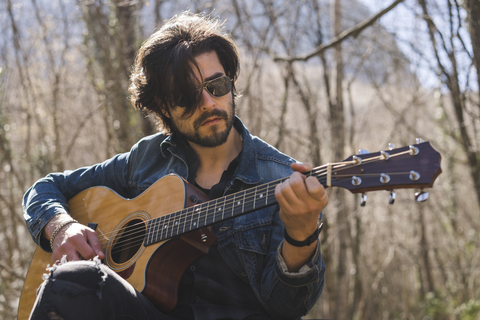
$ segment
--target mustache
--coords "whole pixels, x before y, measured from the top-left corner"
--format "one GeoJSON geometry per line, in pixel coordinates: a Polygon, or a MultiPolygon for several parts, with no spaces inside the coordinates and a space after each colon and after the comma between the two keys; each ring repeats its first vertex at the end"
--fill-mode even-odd
{"type": "Polygon", "coordinates": [[[214,109],[214,110],[207,112],[203,113],[193,122],[194,128],[199,128],[204,121],[211,117],[216,116],[228,121],[228,115],[226,111],[219,109],[214,109]]]}

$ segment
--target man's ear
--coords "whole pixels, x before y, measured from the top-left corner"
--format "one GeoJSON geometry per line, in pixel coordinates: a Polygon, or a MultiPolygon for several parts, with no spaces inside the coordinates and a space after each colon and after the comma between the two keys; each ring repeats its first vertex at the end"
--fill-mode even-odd
{"type": "Polygon", "coordinates": [[[166,109],[166,107],[161,104],[159,99],[155,95],[154,101],[155,99],[155,101],[159,107],[160,112],[165,116],[165,117],[170,118],[170,114],[169,113],[166,109]]]}

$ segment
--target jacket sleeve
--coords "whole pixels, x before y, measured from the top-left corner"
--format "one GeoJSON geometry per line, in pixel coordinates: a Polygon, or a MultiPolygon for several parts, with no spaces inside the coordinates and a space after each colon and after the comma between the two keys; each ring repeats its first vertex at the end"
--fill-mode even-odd
{"type": "Polygon", "coordinates": [[[273,227],[269,253],[266,258],[261,282],[262,297],[272,316],[284,319],[296,319],[308,313],[316,303],[322,292],[324,284],[325,266],[321,254],[320,240],[317,240],[317,247],[315,252],[311,259],[297,272],[289,272],[281,254],[281,249],[283,242],[283,225],[280,220],[277,212],[273,220],[272,229],[273,227]]]}
{"type": "Polygon", "coordinates": [[[124,197],[128,197],[128,180],[132,158],[134,153],[133,149],[128,153],[120,154],[102,163],[87,167],[80,168],[73,171],[67,171],[60,173],[52,173],[37,181],[25,194],[23,200],[23,207],[24,217],[28,229],[34,241],[45,251],[50,252],[51,250],[47,240],[41,237],[43,229],[48,222],[56,215],[63,213],[68,213],[68,201],[78,193],[88,188],[96,186],[105,186],[110,188],[124,197]]]}

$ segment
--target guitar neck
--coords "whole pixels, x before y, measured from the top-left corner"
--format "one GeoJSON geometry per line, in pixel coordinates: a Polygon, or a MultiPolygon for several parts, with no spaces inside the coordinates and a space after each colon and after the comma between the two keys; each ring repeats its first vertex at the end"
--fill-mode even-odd
{"type": "MultiPolygon", "coordinates": [[[[427,142],[365,155],[358,155],[352,156],[340,162],[326,164],[303,174],[316,177],[324,187],[342,187],[353,193],[364,193],[368,191],[387,190],[402,188],[425,188],[432,187],[435,179],[441,172],[440,163],[441,155],[427,142]]],[[[283,178],[210,201],[205,202],[149,221],[145,241],[146,246],[219,222],[234,218],[253,211],[277,204],[275,196],[275,187],[288,178],[283,178]]]]}
{"type": "MultiPolygon", "coordinates": [[[[270,206],[277,204],[275,196],[275,187],[288,178],[284,178],[244,190],[190,207],[174,213],[150,220],[148,224],[145,242],[146,246],[198,229],[223,221],[230,219],[270,206]]],[[[313,171],[311,171],[306,175],[310,175],[313,171]]]]}

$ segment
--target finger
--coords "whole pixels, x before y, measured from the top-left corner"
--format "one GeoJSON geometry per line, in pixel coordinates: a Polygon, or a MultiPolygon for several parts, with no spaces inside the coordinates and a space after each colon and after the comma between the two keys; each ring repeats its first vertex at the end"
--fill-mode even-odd
{"type": "Polygon", "coordinates": [[[82,260],[81,257],[78,252],[75,248],[71,247],[66,251],[67,261],[77,261],[82,260]]]}
{"type": "Polygon", "coordinates": [[[277,185],[275,189],[275,196],[280,207],[286,209],[286,210],[290,210],[292,209],[287,199],[287,195],[288,193],[288,198],[292,198],[294,196],[290,195],[294,192],[293,191],[289,185],[289,179],[288,179],[283,182],[282,183],[277,185]]]}
{"type": "Polygon", "coordinates": [[[322,190],[322,186],[318,180],[314,177],[306,177],[302,174],[297,172],[293,173],[290,179],[290,186],[293,192],[291,195],[292,197],[287,199],[292,201],[296,201],[304,203],[308,201],[321,199],[323,196],[322,190]]]}
{"type": "Polygon", "coordinates": [[[276,191],[277,200],[281,207],[288,212],[293,212],[300,213],[306,210],[309,198],[307,190],[304,181],[304,176],[299,173],[293,173],[292,176],[281,184],[276,191]]]}
{"type": "Polygon", "coordinates": [[[304,163],[298,162],[296,163],[292,163],[291,166],[292,170],[296,171],[297,172],[301,172],[301,173],[312,170],[313,167],[312,166],[310,163],[304,163]]]}
{"type": "Polygon", "coordinates": [[[87,230],[87,241],[95,253],[95,255],[99,257],[100,259],[104,259],[105,257],[101,247],[100,242],[97,235],[94,231],[87,230]]]}
{"type": "Polygon", "coordinates": [[[52,260],[53,263],[60,262],[63,257],[66,256],[66,260],[69,261],[76,261],[80,260],[80,257],[77,252],[73,246],[70,246],[64,245],[53,251],[52,260]]]}
{"type": "Polygon", "coordinates": [[[81,243],[80,243],[75,247],[77,248],[76,250],[80,256],[87,260],[92,259],[96,256],[96,254],[93,248],[85,241],[81,243]]]}
{"type": "Polygon", "coordinates": [[[326,196],[326,192],[324,186],[319,182],[317,178],[313,177],[308,177],[305,181],[305,185],[309,196],[318,201],[322,201],[326,196]]]}

